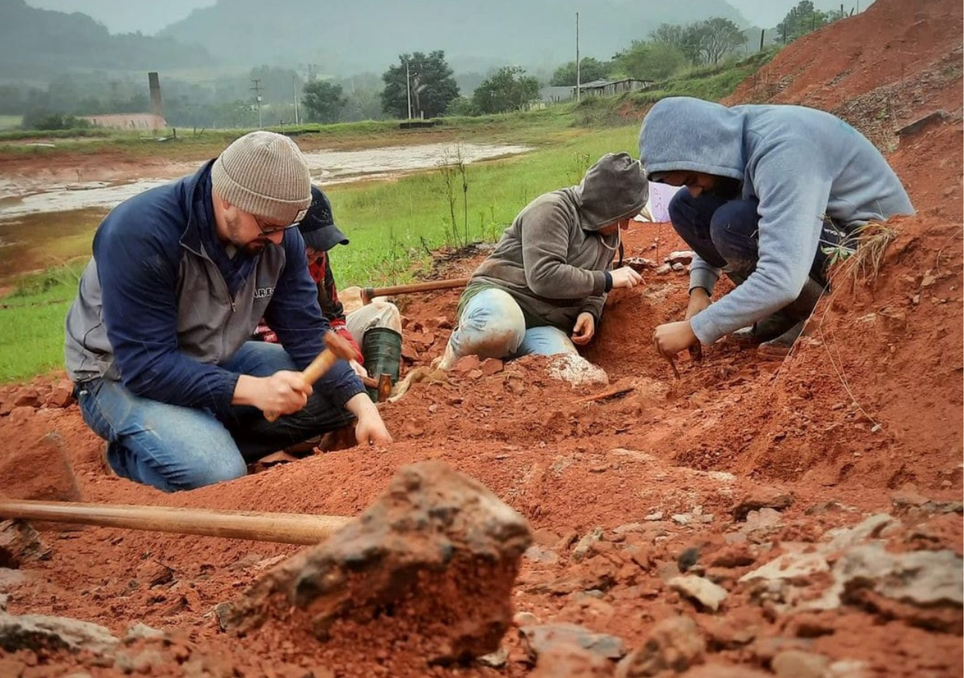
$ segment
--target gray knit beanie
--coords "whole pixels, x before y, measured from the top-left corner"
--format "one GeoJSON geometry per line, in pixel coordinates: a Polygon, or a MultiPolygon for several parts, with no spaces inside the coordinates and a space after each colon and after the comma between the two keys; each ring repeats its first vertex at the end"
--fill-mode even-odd
{"type": "Polygon", "coordinates": [[[211,171],[213,191],[229,203],[241,210],[279,225],[287,225],[298,222],[303,218],[311,202],[311,184],[308,166],[298,146],[286,136],[266,131],[256,131],[239,138],[226,148],[215,161],[211,171]]]}

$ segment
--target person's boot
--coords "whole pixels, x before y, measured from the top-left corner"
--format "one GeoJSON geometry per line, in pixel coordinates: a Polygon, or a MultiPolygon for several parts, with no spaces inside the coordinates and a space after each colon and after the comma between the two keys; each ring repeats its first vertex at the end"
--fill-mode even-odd
{"type": "Polygon", "coordinates": [[[805,325],[825,290],[824,286],[809,276],[797,300],[780,310],[786,317],[794,323],[778,336],[760,344],[758,351],[770,355],[786,355],[791,349],[797,338],[801,335],[805,325]]]}
{"type": "MultiPolygon", "coordinates": [[[[365,332],[362,343],[362,352],[366,369],[372,377],[378,380],[381,374],[388,374],[393,385],[398,381],[400,373],[402,338],[401,334],[392,329],[383,327],[374,327],[365,332]]],[[[369,388],[368,392],[373,401],[377,401],[377,390],[369,388]]]]}

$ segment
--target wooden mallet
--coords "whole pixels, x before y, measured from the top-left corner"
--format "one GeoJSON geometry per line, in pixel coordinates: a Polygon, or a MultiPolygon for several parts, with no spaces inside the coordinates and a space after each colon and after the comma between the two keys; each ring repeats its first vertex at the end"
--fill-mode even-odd
{"type": "Polygon", "coordinates": [[[362,289],[361,296],[363,304],[370,304],[373,298],[397,295],[451,289],[465,287],[469,281],[468,277],[459,279],[450,279],[433,281],[421,283],[378,288],[368,287],[362,289]]]}
{"type": "MultiPolygon", "coordinates": [[[[347,361],[355,358],[355,351],[350,342],[334,332],[327,332],[324,338],[326,347],[309,365],[301,374],[306,384],[313,384],[330,369],[340,358],[347,361]]],[[[279,418],[280,414],[276,412],[265,412],[265,416],[268,421],[273,422],[279,418]]]]}

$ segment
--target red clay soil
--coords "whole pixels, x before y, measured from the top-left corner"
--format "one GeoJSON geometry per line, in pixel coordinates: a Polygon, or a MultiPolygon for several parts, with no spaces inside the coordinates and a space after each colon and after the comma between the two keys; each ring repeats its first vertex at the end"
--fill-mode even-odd
{"type": "MultiPolygon", "coordinates": [[[[480,481],[529,520],[542,550],[525,559],[514,593],[515,606],[544,622],[575,622],[597,633],[613,633],[637,649],[657,622],[679,613],[694,617],[707,640],[706,662],[768,669],[778,648],[799,647],[835,660],[865,661],[865,676],[959,676],[964,669],[960,626],[917,623],[882,605],[849,605],[825,612],[785,615],[737,582],[740,575],[771,560],[786,542],[817,543],[830,528],[858,523],[866,512],[893,512],[904,498],[921,495],[936,502],[960,501],[962,492],[962,288],[962,143],[960,58],[954,76],[918,82],[921,104],[886,122],[892,131],[941,107],[949,116],[901,138],[889,160],[908,188],[919,215],[892,222],[896,235],[877,274],[857,274],[846,263],[834,273],[832,293],[819,305],[804,337],[785,361],[725,343],[705,348],[702,363],[681,360],[679,381],[650,345],[654,326],[680,317],[686,302],[686,273],[646,274],[646,286],[612,293],[600,331],[585,355],[632,392],[620,398],[577,403],[603,387],[575,389],[546,375],[544,359],[526,358],[489,374],[451,374],[446,382],[419,382],[398,402],[381,406],[396,443],[386,449],[342,450],[275,467],[217,487],[169,496],[105,474],[101,465],[103,443],[86,429],[75,406],[18,409],[0,419],[6,466],[19,459],[21,474],[4,472],[3,491],[18,497],[38,471],[32,450],[52,430],[63,436],[85,501],[356,515],[380,494],[401,464],[438,458],[480,481]],[[730,594],[719,613],[700,608],[666,585],[666,577],[692,546],[730,594]],[[735,538],[747,530],[729,511],[741,496],[786,493],[794,499],[760,539],[735,538]],[[606,536],[585,560],[574,558],[571,544],[598,525],[606,536]]],[[[145,671],[158,675],[269,676],[417,676],[527,676],[533,665],[515,632],[505,638],[508,660],[503,668],[426,666],[415,641],[385,647],[376,624],[347,631],[334,645],[294,642],[304,634],[280,625],[241,639],[222,632],[212,608],[246,591],[279,557],[293,554],[297,547],[97,528],[43,534],[53,551],[49,560],[22,566],[25,581],[9,590],[8,612],[59,615],[103,624],[120,637],[136,621],[174,634],[145,671]]],[[[955,1],[878,0],[867,12],[795,42],[770,64],[765,77],[786,84],[773,100],[834,109],[899,79],[909,83],[961,47],[961,5],[955,1]]],[[[444,292],[400,299],[406,319],[405,369],[428,364],[445,346],[458,293],[444,292]]],[[[903,527],[889,540],[891,550],[950,549],[961,555],[962,515],[919,512],[902,515],[903,527]]],[[[102,667],[87,655],[0,651],[0,658],[24,669],[24,676],[60,676],[80,669],[95,677],[124,675],[124,666],[102,667]]],[[[627,256],[658,257],[681,245],[668,225],[637,224],[626,237],[627,256]]],[[[484,255],[448,262],[441,275],[466,274],[484,255]]],[[[62,374],[33,382],[41,395],[54,391],[62,374]]],[[[735,96],[758,101],[759,83],[746,83],[735,96]]],[[[5,413],[25,385],[0,391],[5,413]]]]}

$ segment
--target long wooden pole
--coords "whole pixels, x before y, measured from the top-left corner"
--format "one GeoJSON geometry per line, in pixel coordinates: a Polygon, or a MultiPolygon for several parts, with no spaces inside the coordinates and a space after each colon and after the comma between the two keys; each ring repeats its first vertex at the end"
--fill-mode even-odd
{"type": "Polygon", "coordinates": [[[234,511],[125,505],[107,505],[65,502],[22,501],[0,501],[0,518],[54,522],[228,538],[291,544],[311,545],[319,543],[350,522],[351,518],[338,516],[234,511]]]}
{"type": "Polygon", "coordinates": [[[363,300],[367,303],[376,297],[380,297],[403,294],[414,293],[456,288],[465,287],[469,281],[469,278],[462,278],[458,279],[451,279],[379,288],[365,287],[362,292],[363,300]]]}

